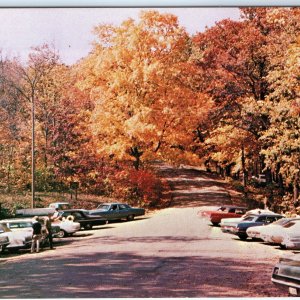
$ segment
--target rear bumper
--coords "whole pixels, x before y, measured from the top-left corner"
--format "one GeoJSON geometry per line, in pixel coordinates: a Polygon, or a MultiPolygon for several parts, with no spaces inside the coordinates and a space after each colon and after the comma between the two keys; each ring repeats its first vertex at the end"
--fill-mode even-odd
{"type": "Polygon", "coordinates": [[[281,285],[288,287],[292,287],[298,289],[296,290],[300,290],[300,281],[296,279],[292,278],[284,277],[286,276],[277,275],[273,273],[272,275],[272,279],[271,279],[273,283],[281,285]]]}

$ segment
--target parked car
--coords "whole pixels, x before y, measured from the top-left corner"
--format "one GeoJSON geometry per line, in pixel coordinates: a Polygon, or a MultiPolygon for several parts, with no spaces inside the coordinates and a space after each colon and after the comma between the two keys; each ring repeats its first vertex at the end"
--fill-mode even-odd
{"type": "Polygon", "coordinates": [[[246,230],[250,227],[264,225],[271,223],[280,219],[284,217],[283,216],[279,214],[273,214],[264,213],[262,214],[251,214],[249,215],[241,221],[234,226],[233,226],[228,230],[228,234],[229,233],[236,235],[242,240],[246,240],[248,236],[246,230]]]}
{"type": "Polygon", "coordinates": [[[5,249],[9,244],[9,239],[7,235],[6,235],[4,230],[0,225],[0,252],[3,252],[5,249]]]}
{"type": "Polygon", "coordinates": [[[285,224],[291,220],[288,218],[282,218],[272,223],[265,225],[257,226],[248,228],[246,231],[247,234],[249,238],[263,240],[263,235],[267,235],[269,234],[271,235],[276,229],[281,227],[285,224]]]}
{"type": "Polygon", "coordinates": [[[53,208],[35,208],[31,209],[29,208],[27,209],[17,209],[15,215],[16,218],[28,218],[36,216],[48,216],[49,214],[53,214],[57,211],[53,208]]]}
{"type": "Polygon", "coordinates": [[[221,206],[218,210],[214,211],[202,211],[200,215],[209,218],[209,219],[212,224],[216,226],[220,223],[222,219],[231,218],[239,218],[246,213],[247,209],[246,207],[234,206],[221,206]]]}
{"type": "Polygon", "coordinates": [[[266,176],[265,174],[260,174],[257,176],[252,176],[251,178],[253,181],[259,185],[265,185],[267,181],[266,176]]]}
{"type": "Polygon", "coordinates": [[[293,254],[285,255],[280,258],[278,262],[273,269],[271,281],[275,284],[285,287],[287,287],[289,295],[294,296],[300,296],[300,253],[296,253],[298,254],[293,254]]]}
{"type": "Polygon", "coordinates": [[[59,211],[59,217],[62,221],[64,217],[66,220],[68,217],[76,222],[80,223],[80,227],[86,229],[86,230],[90,229],[94,226],[101,225],[103,225],[107,223],[107,219],[105,217],[94,215],[96,216],[89,215],[89,213],[87,210],[79,209],[68,209],[70,210],[65,210],[59,211]],[[72,216],[71,218],[68,216],[72,216]]]}
{"type": "Polygon", "coordinates": [[[49,208],[56,210],[64,210],[71,209],[72,207],[72,205],[70,203],[66,202],[56,202],[49,204],[49,208]]]}
{"type": "Polygon", "coordinates": [[[135,217],[144,215],[146,211],[142,208],[134,208],[127,204],[119,203],[101,203],[95,210],[91,210],[89,211],[89,215],[94,216],[101,216],[107,219],[108,221],[115,220],[125,219],[129,221],[133,220],[135,217]]]}
{"type": "Polygon", "coordinates": [[[232,228],[236,227],[237,224],[243,220],[248,216],[252,214],[261,214],[266,213],[271,214],[275,214],[275,213],[269,210],[258,209],[254,209],[246,212],[242,217],[238,218],[226,218],[221,220],[220,224],[222,232],[226,233],[231,231],[232,229],[232,228]]]}
{"type": "Polygon", "coordinates": [[[264,241],[273,244],[278,244],[282,246],[283,239],[290,235],[293,236],[297,235],[300,229],[300,218],[293,218],[284,223],[282,226],[279,226],[268,232],[264,232],[261,236],[264,241]]]}
{"type": "Polygon", "coordinates": [[[282,240],[281,245],[282,248],[288,249],[292,249],[297,250],[295,249],[300,249],[300,219],[296,219],[298,220],[294,220],[294,222],[295,224],[291,226],[284,231],[282,240]]]}
{"type": "Polygon", "coordinates": [[[224,206],[203,206],[205,207],[201,207],[199,211],[197,213],[198,216],[201,217],[209,217],[211,213],[212,213],[220,211],[224,211],[226,207],[224,206]]]}
{"type": "Polygon", "coordinates": [[[73,221],[73,218],[71,219],[66,218],[66,219],[55,221],[51,224],[54,225],[56,225],[60,227],[60,231],[57,233],[53,234],[54,237],[62,238],[73,234],[81,229],[81,226],[79,222],[77,222],[73,221]]]}
{"type": "Polygon", "coordinates": [[[11,252],[18,251],[19,249],[23,249],[30,248],[32,239],[32,235],[33,234],[28,231],[13,231],[7,227],[4,223],[0,223],[0,227],[1,235],[2,237],[6,236],[10,243],[3,248],[2,247],[2,251],[6,249],[11,252]]]}
{"type": "MultiPolygon", "coordinates": [[[[0,221],[0,224],[4,225],[13,232],[20,233],[20,235],[23,231],[23,235],[27,238],[29,235],[28,242],[24,247],[21,243],[21,247],[14,247],[11,243],[7,248],[9,251],[10,249],[15,250],[24,248],[28,248],[31,244],[32,234],[33,233],[32,224],[33,223],[31,218],[13,218],[11,219],[5,219],[0,221]]],[[[40,220],[42,224],[42,231],[41,246],[43,246],[48,243],[48,236],[47,231],[45,226],[46,222],[45,218],[41,217],[40,216],[40,220]]],[[[60,232],[60,228],[57,224],[52,224],[52,232],[53,236],[54,236],[60,232]]]]}

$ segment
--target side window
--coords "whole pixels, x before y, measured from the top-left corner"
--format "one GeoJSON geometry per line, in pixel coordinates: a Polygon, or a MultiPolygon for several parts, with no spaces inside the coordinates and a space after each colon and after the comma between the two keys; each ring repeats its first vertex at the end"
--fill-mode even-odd
{"type": "Polygon", "coordinates": [[[83,219],[82,215],[78,212],[75,212],[72,214],[76,220],[78,220],[83,219]]]}
{"type": "Polygon", "coordinates": [[[125,205],[121,204],[120,206],[119,204],[119,209],[122,210],[126,209],[127,207],[125,205]]]}
{"type": "Polygon", "coordinates": [[[257,222],[261,222],[266,223],[267,219],[267,217],[263,216],[261,218],[260,216],[257,220],[257,222]]]}
{"type": "Polygon", "coordinates": [[[117,211],[118,206],[116,205],[112,205],[111,210],[115,211],[116,209],[117,211]]]}
{"type": "Polygon", "coordinates": [[[236,209],[235,213],[238,214],[244,214],[244,211],[240,209],[236,209]]]}
{"type": "Polygon", "coordinates": [[[273,222],[277,219],[276,218],[272,217],[267,217],[266,220],[267,225],[268,224],[273,222]]]}
{"type": "Polygon", "coordinates": [[[228,211],[228,213],[234,213],[235,211],[235,209],[234,208],[230,208],[228,211]]]}

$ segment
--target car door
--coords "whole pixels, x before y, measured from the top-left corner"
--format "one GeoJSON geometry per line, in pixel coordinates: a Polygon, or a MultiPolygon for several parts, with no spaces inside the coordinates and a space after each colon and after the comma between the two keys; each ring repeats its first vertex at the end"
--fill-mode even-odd
{"type": "Polygon", "coordinates": [[[127,218],[132,212],[129,211],[128,207],[122,204],[120,204],[118,205],[119,209],[119,215],[123,218],[127,218]]]}
{"type": "Polygon", "coordinates": [[[120,216],[119,206],[116,204],[112,204],[110,208],[109,209],[108,216],[109,214],[109,219],[114,220],[122,218],[120,216]]]}

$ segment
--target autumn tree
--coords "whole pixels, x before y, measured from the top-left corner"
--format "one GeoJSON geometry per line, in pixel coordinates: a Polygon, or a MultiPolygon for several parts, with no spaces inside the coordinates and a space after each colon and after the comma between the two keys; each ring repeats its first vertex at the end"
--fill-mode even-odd
{"type": "MultiPolygon", "coordinates": [[[[211,28],[195,36],[194,40],[195,46],[193,56],[196,64],[202,69],[205,75],[205,83],[207,92],[211,95],[216,105],[211,112],[211,127],[207,130],[212,133],[210,140],[211,144],[208,149],[219,152],[218,163],[225,167],[238,161],[232,161],[233,157],[245,162],[247,157],[248,164],[241,168],[245,179],[250,171],[255,172],[264,170],[263,157],[260,156],[260,134],[269,127],[269,118],[261,112],[260,107],[265,100],[269,92],[269,84],[266,77],[270,68],[270,59],[265,48],[269,33],[273,27],[265,22],[269,8],[250,8],[241,10],[242,16],[241,21],[224,20],[217,23],[211,28]],[[232,147],[225,152],[223,145],[218,146],[218,140],[226,140],[227,130],[232,127],[241,141],[240,148],[232,147]],[[252,170],[248,169],[255,164],[260,166],[252,170]],[[225,135],[218,138],[218,134],[225,135]],[[248,153],[247,149],[252,149],[248,153]],[[236,152],[232,156],[232,151],[236,152]]],[[[211,158],[209,152],[207,157],[211,158]]]]}
{"type": "Polygon", "coordinates": [[[279,176],[281,185],[284,181],[293,186],[293,200],[295,203],[299,196],[299,184],[300,180],[299,176],[300,162],[300,138],[299,134],[300,130],[299,105],[299,83],[300,75],[299,71],[300,49],[300,16],[299,9],[274,9],[268,16],[267,21],[274,26],[274,31],[269,37],[270,42],[268,47],[272,68],[267,77],[269,83],[271,88],[271,92],[264,104],[263,108],[270,117],[270,126],[264,133],[261,138],[263,142],[263,148],[262,152],[266,158],[267,165],[279,176]]]}
{"type": "MultiPolygon", "coordinates": [[[[0,171],[1,185],[5,191],[10,192],[13,187],[23,187],[23,171],[31,167],[26,163],[27,152],[29,145],[29,141],[26,129],[27,128],[26,117],[28,113],[24,99],[19,91],[13,88],[10,83],[14,74],[11,73],[11,69],[15,66],[17,62],[6,59],[3,59],[0,64],[1,71],[0,80],[1,87],[0,98],[0,171]]],[[[14,78],[15,82],[20,78],[14,78]]]]}
{"type": "Polygon", "coordinates": [[[97,139],[98,151],[104,155],[126,160],[130,157],[134,157],[134,166],[138,170],[142,155],[145,159],[160,157],[178,159],[178,154],[185,153],[193,141],[193,134],[198,122],[206,116],[207,108],[210,104],[209,97],[193,88],[192,79],[195,68],[189,61],[191,43],[188,34],[179,26],[177,17],[167,14],[160,14],[154,11],[141,13],[139,23],[130,19],[124,22],[119,27],[105,26],[97,26],[95,30],[98,40],[90,56],[82,62],[81,67],[85,71],[84,76],[85,80],[81,84],[81,88],[88,89],[96,104],[92,117],[94,124],[92,130],[97,139]]]}

